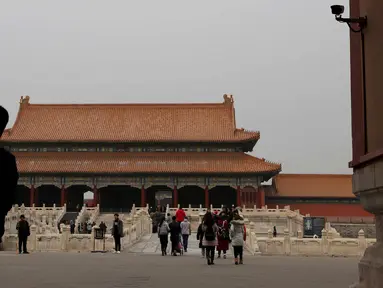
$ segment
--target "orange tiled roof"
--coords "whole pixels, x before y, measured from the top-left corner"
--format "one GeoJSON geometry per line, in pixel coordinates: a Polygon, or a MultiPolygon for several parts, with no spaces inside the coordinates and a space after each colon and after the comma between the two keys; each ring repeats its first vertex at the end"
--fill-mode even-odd
{"type": "Polygon", "coordinates": [[[140,153],[98,152],[15,152],[19,173],[162,173],[260,173],[264,173],[277,174],[281,169],[281,165],[273,163],[239,152],[216,152],[212,153],[194,152],[142,152],[140,153]]]}
{"type": "Polygon", "coordinates": [[[62,104],[57,105],[29,104],[29,95],[21,99],[18,115],[13,127],[3,135],[2,141],[29,142],[56,142],[60,141],[101,142],[227,142],[258,141],[260,132],[252,132],[236,128],[233,98],[224,94],[224,103],[198,104],[62,104]]]}
{"type": "Polygon", "coordinates": [[[280,174],[274,177],[277,194],[274,196],[293,197],[355,197],[352,191],[352,175],[334,174],[280,174]]]}

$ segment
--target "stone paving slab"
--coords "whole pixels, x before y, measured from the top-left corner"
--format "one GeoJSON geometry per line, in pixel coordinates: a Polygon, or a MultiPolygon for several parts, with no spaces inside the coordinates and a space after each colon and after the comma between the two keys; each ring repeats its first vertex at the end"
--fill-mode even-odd
{"type": "Polygon", "coordinates": [[[19,255],[8,252],[0,252],[0,288],[7,288],[62,288],[118,288],[122,287],[147,288],[153,287],[160,288],[167,288],[173,286],[187,288],[205,287],[214,288],[238,287],[275,288],[285,287],[304,288],[336,288],[347,287],[356,281],[358,275],[357,266],[358,258],[304,257],[285,257],[249,256],[245,257],[245,265],[233,265],[232,259],[217,259],[215,266],[207,266],[205,260],[195,255],[186,254],[182,257],[163,256],[143,253],[139,254],[127,253],[118,254],[66,253],[33,253],[29,255],[19,255]]]}

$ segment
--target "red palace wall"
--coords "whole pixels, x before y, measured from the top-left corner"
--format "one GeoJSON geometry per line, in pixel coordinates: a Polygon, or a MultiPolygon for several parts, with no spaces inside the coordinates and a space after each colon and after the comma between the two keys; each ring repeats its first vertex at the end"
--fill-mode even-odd
{"type": "MultiPolygon", "coordinates": [[[[331,203],[327,204],[317,204],[296,203],[292,204],[288,204],[293,211],[299,209],[302,215],[310,214],[310,216],[336,217],[373,217],[373,215],[364,210],[360,204],[335,204],[331,203]]],[[[272,209],[276,208],[276,204],[267,204],[266,202],[267,207],[272,209]]],[[[287,204],[280,204],[278,208],[283,208],[287,204]]]]}

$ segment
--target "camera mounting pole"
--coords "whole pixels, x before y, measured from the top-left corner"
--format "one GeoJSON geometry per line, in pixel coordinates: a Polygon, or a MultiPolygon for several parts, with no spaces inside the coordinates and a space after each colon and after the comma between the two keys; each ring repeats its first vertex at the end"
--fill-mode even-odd
{"type": "Polygon", "coordinates": [[[353,18],[344,18],[340,15],[335,15],[336,22],[337,21],[341,23],[346,23],[349,27],[352,32],[359,33],[359,32],[363,33],[363,29],[367,26],[367,16],[363,17],[353,18]],[[359,28],[358,30],[355,29],[350,25],[354,23],[358,24],[359,28]]]}
{"type": "Polygon", "coordinates": [[[367,127],[367,108],[366,85],[366,79],[365,56],[365,39],[364,30],[367,26],[367,16],[354,18],[343,18],[342,15],[344,11],[344,6],[338,5],[332,5],[331,8],[332,12],[335,16],[335,20],[341,23],[346,23],[351,31],[355,33],[360,33],[361,37],[361,50],[362,64],[361,62],[362,68],[362,78],[363,100],[363,115],[364,137],[364,151],[367,155],[368,140],[367,127]],[[358,29],[354,29],[351,24],[358,24],[358,29]]]}

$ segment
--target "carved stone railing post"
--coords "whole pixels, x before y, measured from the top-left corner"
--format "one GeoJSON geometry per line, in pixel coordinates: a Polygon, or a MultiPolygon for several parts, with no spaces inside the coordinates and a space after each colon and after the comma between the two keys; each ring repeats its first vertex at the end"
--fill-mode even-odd
{"type": "Polygon", "coordinates": [[[304,238],[303,237],[303,233],[301,229],[299,227],[297,233],[297,238],[300,239],[304,238]]]}
{"type": "Polygon", "coordinates": [[[132,237],[132,217],[128,217],[126,221],[126,227],[127,225],[126,229],[128,232],[129,233],[125,236],[127,237],[126,242],[129,243],[133,242],[134,239],[132,237]]]}
{"type": "Polygon", "coordinates": [[[30,230],[30,235],[29,239],[30,243],[30,250],[32,251],[36,251],[37,247],[37,229],[36,225],[31,225],[30,230]]]}
{"type": "Polygon", "coordinates": [[[42,223],[44,226],[47,225],[47,215],[43,214],[45,215],[42,215],[42,223]]]}
{"type": "Polygon", "coordinates": [[[62,224],[60,226],[62,232],[60,236],[61,237],[60,240],[61,250],[64,251],[68,251],[68,250],[70,227],[66,225],[62,224]]]}
{"type": "Polygon", "coordinates": [[[91,251],[95,251],[99,250],[96,243],[95,239],[96,235],[96,229],[97,229],[100,227],[96,225],[92,227],[91,236],[91,251]]]}
{"type": "Polygon", "coordinates": [[[136,239],[139,239],[141,235],[141,231],[140,231],[141,226],[139,222],[139,218],[141,218],[136,214],[135,216],[134,214],[133,221],[136,228],[136,239]]]}
{"type": "Polygon", "coordinates": [[[286,255],[290,255],[291,253],[291,242],[290,233],[288,229],[284,229],[284,254],[286,255]]]}
{"type": "Polygon", "coordinates": [[[136,212],[136,208],[135,203],[132,205],[131,214],[133,216],[134,216],[136,212]]]}
{"type": "Polygon", "coordinates": [[[273,239],[273,233],[271,229],[269,229],[268,232],[268,239],[273,239]]]}
{"type": "Polygon", "coordinates": [[[359,248],[359,255],[362,256],[363,256],[364,253],[367,247],[367,240],[366,240],[364,231],[362,229],[358,232],[359,248]]]}
{"type": "Polygon", "coordinates": [[[5,234],[9,234],[11,229],[11,220],[9,216],[6,216],[5,219],[5,234]]]}
{"type": "Polygon", "coordinates": [[[328,235],[328,231],[326,229],[322,229],[322,236],[321,240],[322,252],[324,255],[327,255],[329,251],[329,246],[328,235]]]}

